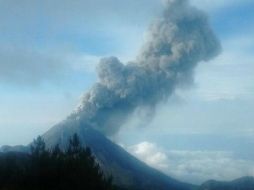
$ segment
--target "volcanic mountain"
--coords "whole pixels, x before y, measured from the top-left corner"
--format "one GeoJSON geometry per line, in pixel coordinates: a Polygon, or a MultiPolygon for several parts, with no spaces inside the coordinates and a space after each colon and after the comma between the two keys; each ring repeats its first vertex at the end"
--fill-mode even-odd
{"type": "MultiPolygon", "coordinates": [[[[90,127],[83,126],[76,120],[69,118],[64,121],[58,124],[53,127],[47,132],[42,136],[45,142],[48,149],[50,149],[58,144],[62,149],[65,149],[69,141],[69,138],[74,134],[78,135],[83,146],[87,146],[90,147],[96,160],[99,164],[103,171],[105,175],[109,176],[113,176],[113,183],[121,189],[138,190],[166,190],[170,189],[175,190],[189,190],[196,189],[196,186],[178,181],[152,168],[131,155],[121,147],[114,143],[98,131],[90,127]]],[[[12,152],[16,154],[24,155],[24,152],[29,152],[29,146],[3,146],[0,150],[0,152],[12,152]]]]}
{"type": "Polygon", "coordinates": [[[168,189],[177,190],[190,190],[195,188],[195,186],[186,183],[180,182],[150,167],[125,151],[124,149],[111,141],[102,134],[96,130],[89,127],[83,126],[78,121],[68,118],[68,119],[50,129],[50,130],[43,135],[45,141],[48,148],[50,148],[58,143],[63,149],[67,145],[70,135],[71,137],[74,133],[78,134],[82,144],[86,146],[90,147],[97,161],[100,165],[106,175],[112,175],[114,183],[121,188],[126,189],[145,190],[164,190],[168,189]]]}

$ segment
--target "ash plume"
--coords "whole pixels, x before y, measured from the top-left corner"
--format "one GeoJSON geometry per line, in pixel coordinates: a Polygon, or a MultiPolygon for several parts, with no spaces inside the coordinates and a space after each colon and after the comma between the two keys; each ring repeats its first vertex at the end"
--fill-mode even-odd
{"type": "Polygon", "coordinates": [[[201,11],[191,6],[187,0],[167,0],[166,7],[161,17],[156,20],[151,26],[149,32],[149,37],[135,60],[124,64],[116,57],[102,58],[97,68],[99,81],[93,86],[89,92],[85,94],[79,107],[73,113],[70,117],[75,119],[83,126],[92,127],[108,135],[114,134],[121,126],[131,113],[136,109],[143,106],[149,106],[154,107],[158,103],[168,98],[178,86],[191,83],[194,69],[199,62],[209,60],[216,56],[220,51],[220,44],[210,27],[207,16],[201,11]]]}

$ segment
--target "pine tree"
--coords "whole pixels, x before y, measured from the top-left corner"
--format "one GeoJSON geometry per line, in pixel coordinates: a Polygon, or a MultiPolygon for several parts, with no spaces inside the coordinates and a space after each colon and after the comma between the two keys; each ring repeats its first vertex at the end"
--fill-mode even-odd
{"type": "Polygon", "coordinates": [[[67,190],[71,189],[76,190],[110,190],[114,189],[112,183],[112,177],[105,177],[98,163],[97,164],[90,148],[82,146],[77,134],[75,134],[70,138],[68,147],[66,151],[62,150],[58,144],[51,150],[47,149],[42,137],[39,136],[31,145],[31,151],[29,155],[22,155],[22,157],[17,154],[13,154],[2,156],[0,156],[0,190],[4,189],[7,190],[53,190],[67,190]]]}

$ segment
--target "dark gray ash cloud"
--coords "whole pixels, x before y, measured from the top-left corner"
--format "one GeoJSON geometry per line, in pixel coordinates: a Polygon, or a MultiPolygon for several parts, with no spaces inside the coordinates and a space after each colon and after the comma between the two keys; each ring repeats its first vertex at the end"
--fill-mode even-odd
{"type": "Polygon", "coordinates": [[[147,42],[144,45],[136,60],[135,61],[124,64],[115,57],[102,58],[97,68],[98,72],[99,81],[93,86],[89,92],[85,94],[80,105],[77,109],[70,117],[79,121],[84,126],[94,127],[108,135],[114,134],[121,126],[131,113],[137,108],[145,106],[154,107],[158,103],[168,98],[174,91],[179,86],[183,84],[191,84],[194,70],[197,64],[201,61],[208,61],[217,55],[220,51],[220,44],[210,27],[207,16],[201,11],[191,6],[187,0],[168,0],[163,15],[154,22],[150,28],[147,42]]]}

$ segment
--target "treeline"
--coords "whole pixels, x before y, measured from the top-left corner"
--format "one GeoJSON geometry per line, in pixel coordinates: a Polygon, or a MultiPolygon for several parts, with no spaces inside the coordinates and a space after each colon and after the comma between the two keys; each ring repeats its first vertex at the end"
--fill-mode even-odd
{"type": "Polygon", "coordinates": [[[40,136],[34,141],[31,147],[31,154],[19,153],[9,153],[0,155],[0,190],[74,190],[110,190],[115,189],[112,184],[112,178],[106,178],[92,155],[91,150],[82,146],[76,133],[69,141],[68,148],[63,152],[58,145],[51,150],[47,150],[43,140],[40,136]]]}

